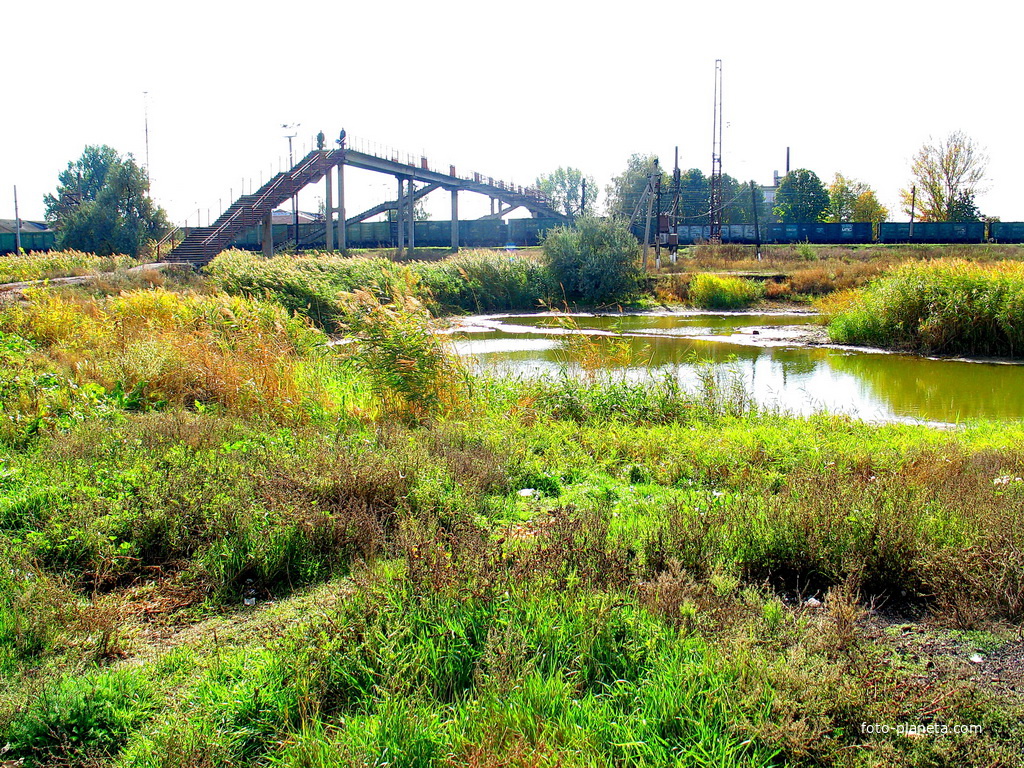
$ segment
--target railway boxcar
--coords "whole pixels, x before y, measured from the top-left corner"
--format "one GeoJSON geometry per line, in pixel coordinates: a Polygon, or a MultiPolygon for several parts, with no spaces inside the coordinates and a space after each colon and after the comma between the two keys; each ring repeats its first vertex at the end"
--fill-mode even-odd
{"type": "Polygon", "coordinates": [[[860,244],[873,242],[873,228],[870,222],[843,223],[769,223],[761,229],[766,233],[765,242],[788,244],[803,242],[819,244],[860,244]]]}
{"type": "Polygon", "coordinates": [[[990,223],[990,237],[995,241],[1001,243],[1024,243],[1024,222],[1004,222],[996,221],[990,223]]]}
{"type": "MultiPolygon", "coordinates": [[[[51,231],[36,232],[30,231],[22,231],[20,236],[22,249],[26,252],[35,251],[51,251],[55,246],[55,233],[51,231]]],[[[12,253],[16,251],[17,243],[17,235],[13,232],[0,232],[0,254],[12,253]]]]}
{"type": "Polygon", "coordinates": [[[880,226],[880,241],[884,243],[979,243],[985,241],[985,222],[914,222],[913,227],[913,234],[911,235],[909,223],[883,222],[880,226]]]}

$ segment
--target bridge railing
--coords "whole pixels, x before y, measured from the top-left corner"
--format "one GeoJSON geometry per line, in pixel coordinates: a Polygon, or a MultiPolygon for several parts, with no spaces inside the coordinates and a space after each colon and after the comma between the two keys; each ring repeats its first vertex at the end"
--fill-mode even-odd
{"type": "Polygon", "coordinates": [[[425,156],[403,152],[391,146],[368,140],[361,137],[349,136],[346,139],[346,147],[365,154],[443,175],[447,175],[465,181],[485,184],[533,199],[543,203],[548,203],[547,197],[538,189],[530,185],[517,185],[514,181],[508,182],[478,172],[458,173],[455,165],[450,165],[447,170],[432,167],[425,156]]]}

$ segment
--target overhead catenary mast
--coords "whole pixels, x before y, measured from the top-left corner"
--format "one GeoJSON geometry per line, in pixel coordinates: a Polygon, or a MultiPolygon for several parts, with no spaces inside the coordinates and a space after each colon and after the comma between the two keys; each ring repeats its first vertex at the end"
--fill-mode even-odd
{"type": "Polygon", "coordinates": [[[709,241],[713,243],[721,243],[723,198],[722,185],[722,60],[718,58],[715,63],[712,170],[710,180],[710,208],[709,212],[710,224],[709,241]]]}
{"type": "Polygon", "coordinates": [[[675,264],[677,260],[678,242],[679,214],[681,179],[681,175],[679,165],[679,149],[676,145],[672,184],[673,198],[672,203],[669,233],[669,246],[671,263],[675,264]]]}

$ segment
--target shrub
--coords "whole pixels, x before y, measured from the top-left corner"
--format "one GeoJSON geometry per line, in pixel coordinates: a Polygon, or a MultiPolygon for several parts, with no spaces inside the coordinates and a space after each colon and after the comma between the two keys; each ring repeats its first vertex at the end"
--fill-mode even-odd
{"type": "Polygon", "coordinates": [[[631,300],[639,293],[643,274],[639,259],[640,249],[638,243],[624,222],[591,218],[578,219],[574,227],[559,227],[549,231],[543,240],[543,249],[551,270],[553,279],[559,283],[567,297],[581,300],[589,304],[605,304],[631,300]]]}
{"type": "Polygon", "coordinates": [[[689,288],[689,299],[691,304],[697,307],[712,309],[737,309],[746,307],[764,297],[765,291],[763,284],[741,278],[720,276],[704,273],[696,275],[691,281],[689,288]]]}

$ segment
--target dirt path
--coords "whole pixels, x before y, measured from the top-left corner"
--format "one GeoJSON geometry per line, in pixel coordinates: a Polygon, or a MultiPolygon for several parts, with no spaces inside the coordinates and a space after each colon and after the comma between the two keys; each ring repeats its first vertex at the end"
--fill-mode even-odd
{"type": "Polygon", "coordinates": [[[119,643],[124,664],[146,664],[179,647],[187,647],[200,656],[235,647],[264,647],[272,640],[282,637],[292,628],[321,616],[328,615],[351,590],[347,580],[341,579],[301,590],[283,599],[259,601],[253,606],[239,605],[225,608],[211,615],[198,616],[192,620],[183,619],[181,613],[171,622],[164,615],[147,616],[145,611],[131,612],[121,618],[124,622],[119,643]]]}

